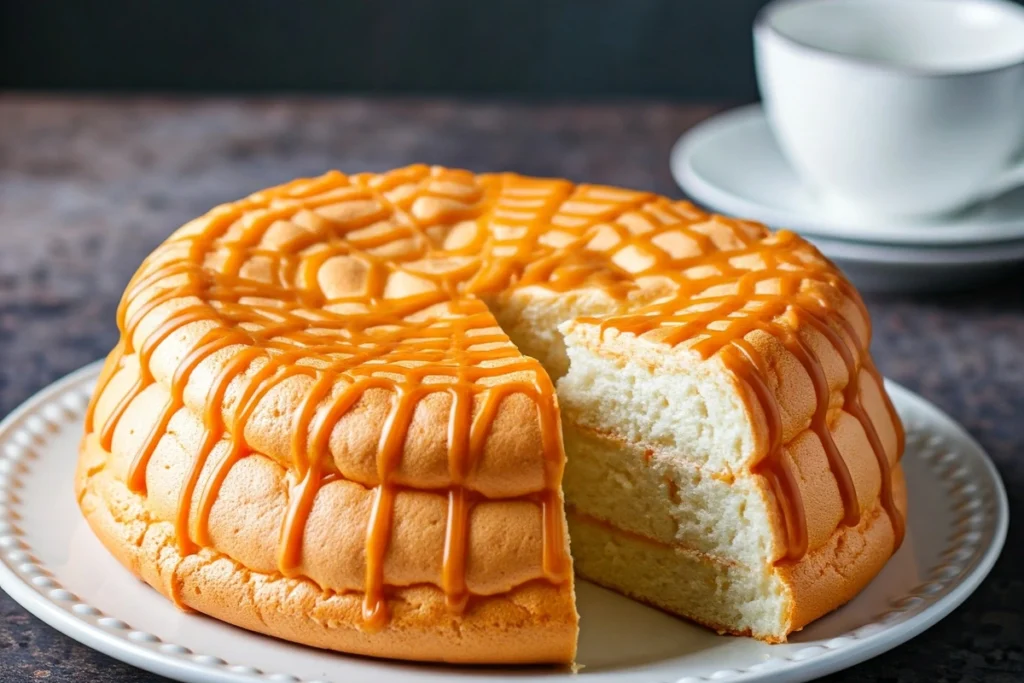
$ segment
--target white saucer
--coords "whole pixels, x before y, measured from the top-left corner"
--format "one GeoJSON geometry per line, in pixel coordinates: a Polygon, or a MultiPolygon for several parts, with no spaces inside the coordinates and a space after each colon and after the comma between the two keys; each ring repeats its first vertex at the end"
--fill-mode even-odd
{"type": "Polygon", "coordinates": [[[783,645],[769,645],[747,638],[720,636],[582,581],[578,586],[579,610],[582,618],[578,662],[584,667],[578,676],[563,668],[450,667],[382,661],[321,651],[250,633],[200,615],[183,613],[120,566],[96,539],[80,515],[71,492],[81,420],[100,366],[94,363],[40,392],[0,424],[0,586],[37,617],[76,640],[125,662],[178,680],[199,682],[346,681],[493,683],[537,679],[606,683],[804,681],[865,661],[916,636],[953,610],[976,589],[996,561],[1008,530],[1008,505],[998,473],[981,448],[947,416],[921,398],[891,382],[886,384],[907,428],[907,446],[903,461],[908,485],[910,510],[905,543],[876,579],[849,604],[808,627],[783,645]]]}
{"type": "Polygon", "coordinates": [[[942,218],[926,224],[891,219],[881,222],[870,222],[832,214],[816,202],[809,189],[802,183],[781,153],[760,104],[737,108],[713,117],[686,132],[671,151],[670,164],[673,176],[687,195],[697,202],[721,213],[756,220],[775,228],[788,228],[810,237],[871,242],[879,244],[915,246],[962,246],[988,244],[1024,239],[1024,187],[983,203],[956,216],[942,218]]]}
{"type": "Polygon", "coordinates": [[[822,253],[834,262],[862,292],[914,292],[959,290],[1020,271],[1024,262],[1024,240],[999,244],[965,247],[928,248],[923,247],[880,245],[823,238],[807,235],[808,239],[817,246],[822,253]]]}

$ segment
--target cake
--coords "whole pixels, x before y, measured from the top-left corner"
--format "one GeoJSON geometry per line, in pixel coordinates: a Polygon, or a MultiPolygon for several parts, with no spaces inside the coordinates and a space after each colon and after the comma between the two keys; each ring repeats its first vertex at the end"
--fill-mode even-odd
{"type": "Polygon", "coordinates": [[[471,663],[568,663],[574,659],[578,624],[573,574],[716,630],[776,642],[856,596],[901,544],[905,506],[901,425],[868,352],[870,321],[858,293],[816,249],[792,233],[702,212],[689,203],[625,189],[417,165],[381,174],[332,173],[272,188],[215,209],[177,230],[142,263],[117,309],[121,339],[105,361],[87,415],[76,478],[79,506],[98,538],[121,563],[177,605],[239,626],[312,646],[377,657],[471,663]]]}

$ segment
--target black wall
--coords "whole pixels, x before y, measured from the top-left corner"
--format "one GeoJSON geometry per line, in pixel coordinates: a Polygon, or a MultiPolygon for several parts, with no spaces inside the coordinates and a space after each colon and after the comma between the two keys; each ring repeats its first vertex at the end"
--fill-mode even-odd
{"type": "Polygon", "coordinates": [[[684,99],[750,99],[755,95],[749,25],[764,0],[293,0],[0,0],[0,87],[22,89],[237,91],[424,92],[590,97],[661,96],[684,99]]]}
{"type": "Polygon", "coordinates": [[[37,89],[272,92],[276,91],[454,93],[587,97],[654,96],[682,99],[748,100],[755,97],[750,26],[762,0],[0,0],[0,88],[37,89]]]}

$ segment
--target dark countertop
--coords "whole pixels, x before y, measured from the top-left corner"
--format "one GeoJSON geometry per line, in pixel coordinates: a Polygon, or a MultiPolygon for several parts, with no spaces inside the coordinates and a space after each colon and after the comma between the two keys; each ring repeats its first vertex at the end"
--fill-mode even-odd
{"type": "MultiPolygon", "coordinates": [[[[718,107],[651,103],[559,105],[460,102],[444,100],[284,99],[231,100],[81,99],[0,96],[0,371],[0,413],[5,414],[49,382],[105,354],[115,341],[114,311],[122,289],[141,259],[177,226],[217,204],[271,184],[336,167],[346,171],[378,170],[419,161],[486,170],[507,170],[643,188],[679,197],[667,167],[668,150],[681,131],[716,111],[718,107]]],[[[1024,414],[1024,277],[976,291],[938,296],[867,296],[874,322],[874,354],[881,371],[944,408],[973,434],[994,458],[1009,491],[1012,522],[1004,554],[983,586],[947,619],[905,645],[827,680],[916,682],[957,681],[996,683],[1024,680],[1024,414]]],[[[158,678],[92,651],[40,623],[0,591],[0,680],[140,681],[158,678]]]]}

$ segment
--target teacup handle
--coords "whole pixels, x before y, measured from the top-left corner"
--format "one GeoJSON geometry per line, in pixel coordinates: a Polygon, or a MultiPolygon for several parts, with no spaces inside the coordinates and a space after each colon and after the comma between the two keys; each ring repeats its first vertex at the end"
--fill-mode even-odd
{"type": "Polygon", "coordinates": [[[995,197],[1012,190],[1024,186],[1024,150],[1011,161],[1009,166],[1001,171],[993,180],[985,190],[985,194],[986,198],[990,198],[995,197]]]}

